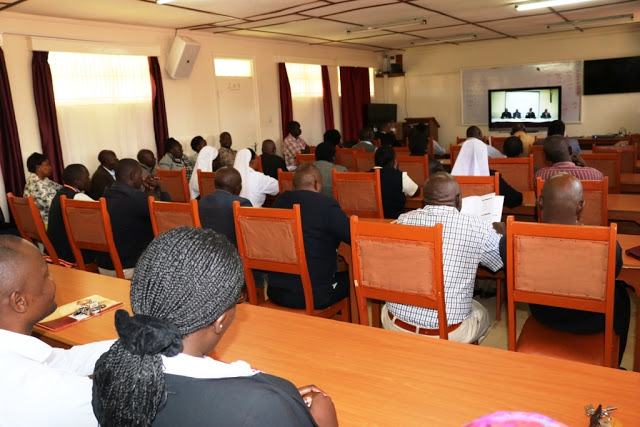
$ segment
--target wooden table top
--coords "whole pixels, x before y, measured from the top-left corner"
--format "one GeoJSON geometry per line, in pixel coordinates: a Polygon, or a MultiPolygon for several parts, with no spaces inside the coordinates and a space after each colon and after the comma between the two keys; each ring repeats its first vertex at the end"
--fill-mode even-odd
{"type": "MultiPolygon", "coordinates": [[[[485,414],[501,410],[522,410],[542,413],[572,426],[586,425],[584,405],[590,403],[618,407],[615,416],[626,425],[632,425],[640,419],[640,374],[636,373],[452,342],[306,316],[244,304],[238,306],[236,320],[212,355],[222,361],[245,360],[256,368],[288,379],[298,386],[316,384],[333,398],[341,425],[461,425],[485,414]]],[[[56,301],[64,303],[95,293],[123,301],[129,309],[128,281],[54,266],[50,266],[51,271],[58,286],[56,301]]],[[[111,312],[56,333],[45,333],[51,338],[75,344],[116,337],[111,312]]]]}

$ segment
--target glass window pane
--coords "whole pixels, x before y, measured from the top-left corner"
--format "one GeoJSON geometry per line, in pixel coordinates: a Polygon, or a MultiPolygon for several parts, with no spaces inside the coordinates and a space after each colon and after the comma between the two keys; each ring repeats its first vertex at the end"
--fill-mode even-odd
{"type": "Polygon", "coordinates": [[[221,77],[252,77],[251,60],[243,59],[232,59],[214,58],[214,63],[215,75],[221,77]]]}

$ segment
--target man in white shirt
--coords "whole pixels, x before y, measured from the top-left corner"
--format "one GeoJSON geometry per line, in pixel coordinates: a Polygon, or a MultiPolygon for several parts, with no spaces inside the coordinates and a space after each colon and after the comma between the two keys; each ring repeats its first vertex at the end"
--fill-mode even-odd
{"type": "Polygon", "coordinates": [[[99,356],[111,346],[111,341],[79,346],[66,350],[54,348],[31,336],[34,325],[57,309],[54,299],[56,288],[42,255],[35,246],[15,236],[0,236],[0,426],[78,426],[97,425],[91,406],[92,390],[92,381],[88,378],[99,356]]]}
{"type": "MultiPolygon", "coordinates": [[[[481,130],[476,126],[472,126],[467,129],[466,137],[467,135],[467,141],[474,138],[481,141],[485,141],[481,130]]],[[[498,150],[490,145],[486,144],[487,146],[487,153],[489,158],[506,158],[506,156],[498,150]]]]}

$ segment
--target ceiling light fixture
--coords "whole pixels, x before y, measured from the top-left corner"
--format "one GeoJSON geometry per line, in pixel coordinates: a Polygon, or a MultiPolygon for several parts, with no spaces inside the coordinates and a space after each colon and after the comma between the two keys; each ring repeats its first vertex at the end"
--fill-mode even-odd
{"type": "Polygon", "coordinates": [[[359,32],[370,31],[374,30],[394,28],[415,25],[423,25],[427,23],[426,18],[416,18],[412,19],[385,23],[368,25],[349,28],[346,30],[347,34],[359,32]]]}
{"type": "Polygon", "coordinates": [[[535,1],[529,1],[515,5],[516,11],[525,11],[543,8],[559,6],[567,5],[582,2],[591,1],[593,0],[537,0],[535,1]]]}
{"type": "Polygon", "coordinates": [[[631,23],[634,22],[634,14],[622,14],[624,15],[619,15],[604,17],[564,22],[548,24],[546,29],[580,28],[603,26],[631,23]]]}
{"type": "Polygon", "coordinates": [[[423,40],[412,42],[411,43],[412,46],[416,46],[427,45],[450,42],[464,41],[477,40],[477,34],[458,34],[454,35],[442,37],[430,38],[423,40]]]}

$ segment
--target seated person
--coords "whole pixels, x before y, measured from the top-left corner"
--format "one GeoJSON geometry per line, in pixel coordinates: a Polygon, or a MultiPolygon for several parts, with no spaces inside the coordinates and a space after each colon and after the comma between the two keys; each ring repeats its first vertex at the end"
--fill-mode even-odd
{"type": "Polygon", "coordinates": [[[48,270],[48,266],[37,247],[17,236],[0,236],[0,326],[0,424],[8,426],[86,426],[97,425],[91,407],[92,381],[89,377],[99,356],[110,348],[113,341],[100,342],[73,347],[67,350],[52,347],[32,335],[34,325],[54,312],[56,308],[55,296],[56,286],[48,270]]]}
{"type": "Polygon", "coordinates": [[[300,123],[296,121],[292,121],[287,124],[288,135],[283,140],[283,146],[282,146],[284,157],[288,170],[291,171],[295,170],[296,166],[296,153],[308,153],[310,149],[308,145],[304,139],[299,136],[302,134],[300,123]]]}
{"type": "Polygon", "coordinates": [[[383,146],[378,148],[374,156],[375,165],[371,172],[376,169],[380,169],[380,177],[382,198],[384,217],[390,219],[397,219],[399,215],[403,213],[406,197],[413,197],[418,193],[419,187],[408,175],[408,174],[397,169],[397,163],[395,150],[389,146],[383,146]]]}
{"type": "MultiPolygon", "coordinates": [[[[581,225],[580,216],[585,206],[582,186],[578,178],[565,172],[549,178],[545,183],[536,205],[541,210],[543,223],[571,225],[581,225]]],[[[571,333],[588,334],[603,332],[605,327],[605,314],[542,305],[530,304],[531,315],[539,322],[548,327],[571,333]]],[[[623,357],[626,346],[630,319],[630,299],[623,282],[616,282],[614,298],[614,331],[620,336],[619,359],[619,364],[623,357]]],[[[618,276],[622,267],[622,248],[616,243],[616,262],[615,275],[618,276]]],[[[503,261],[506,261],[506,246],[504,236],[501,241],[501,254],[503,261]]]]}
{"type": "Polygon", "coordinates": [[[337,416],[331,399],[315,387],[297,388],[288,381],[253,369],[243,360],[228,364],[208,357],[233,323],[243,283],[242,261],[232,245],[222,236],[210,230],[181,227],[165,232],[154,240],[140,258],[131,285],[132,317],[123,309],[115,313],[115,325],[120,339],[95,363],[93,408],[100,426],[172,426],[183,425],[258,426],[337,426],[337,416]]]}
{"type": "Polygon", "coordinates": [[[516,109],[512,116],[513,119],[520,119],[521,117],[521,113],[517,110],[519,109],[516,109]]]}
{"type": "Polygon", "coordinates": [[[391,129],[391,123],[387,122],[384,122],[380,124],[377,132],[375,132],[374,139],[379,139],[382,146],[386,145],[391,146],[399,146],[395,133],[391,129]]]}
{"type": "Polygon", "coordinates": [[[339,131],[336,129],[329,129],[324,133],[323,138],[323,142],[327,142],[333,144],[335,148],[336,147],[342,147],[341,135],[339,131]]]}
{"type": "MultiPolygon", "coordinates": [[[[70,263],[76,263],[75,258],[70,246],[63,218],[60,200],[60,196],[65,195],[68,199],[77,200],[94,201],[83,192],[89,189],[91,180],[87,168],[81,164],[71,164],[64,169],[62,176],[65,185],[57,192],[51,203],[49,211],[49,223],[47,229],[47,235],[59,258],[70,263]]],[[[84,252],[84,259],[85,263],[94,261],[94,256],[84,252]]]]}
{"type": "Polygon", "coordinates": [[[240,173],[242,185],[241,189],[240,196],[249,200],[254,207],[260,207],[263,205],[267,195],[277,195],[279,192],[279,185],[277,180],[262,173],[257,171],[258,163],[258,159],[254,151],[250,149],[241,149],[237,154],[235,159],[234,168],[240,173]]]}
{"type": "Polygon", "coordinates": [[[551,117],[551,116],[549,112],[548,113],[548,109],[545,109],[543,113],[541,114],[541,118],[546,119],[552,118],[551,117]]]}
{"type": "MultiPolygon", "coordinates": [[[[503,267],[499,252],[500,237],[488,223],[478,217],[460,213],[462,203],[460,188],[455,179],[445,172],[439,172],[426,181],[424,188],[424,208],[405,213],[398,218],[398,224],[432,227],[437,223],[443,224],[443,263],[446,311],[449,333],[449,340],[468,343],[482,340],[490,330],[491,322],[487,310],[479,303],[472,299],[477,268],[480,263],[495,272],[503,267]]],[[[437,311],[398,303],[386,303],[383,307],[381,316],[383,328],[417,334],[437,336],[438,320],[437,311]]]]}
{"type": "MultiPolygon", "coordinates": [[[[149,177],[144,183],[147,191],[141,191],[140,188],[143,184],[142,175],[142,169],[137,161],[130,159],[122,159],[115,165],[116,182],[110,187],[105,190],[104,198],[106,199],[107,209],[110,217],[114,241],[122,266],[125,271],[125,277],[130,278],[138,258],[154,237],[151,224],[148,202],[148,196],[155,194],[156,187],[160,189],[161,201],[171,201],[171,197],[166,191],[164,183],[156,177],[149,177]]],[[[114,268],[108,254],[99,253],[97,257],[100,274],[115,275],[114,268]]]]}
{"type": "Polygon", "coordinates": [[[523,147],[523,155],[528,157],[529,153],[529,148],[535,141],[535,137],[530,135],[526,133],[526,127],[521,123],[517,123],[512,126],[511,135],[518,137],[522,141],[523,147]]]}
{"type": "Polygon", "coordinates": [[[315,156],[316,160],[314,164],[319,171],[322,177],[322,193],[333,198],[332,171],[334,169],[338,172],[348,172],[347,168],[343,166],[335,164],[336,162],[336,153],[335,146],[329,142],[323,142],[316,147],[315,156]]]}
{"type": "Polygon", "coordinates": [[[137,159],[140,164],[142,168],[142,178],[145,179],[149,176],[157,176],[157,161],[154,154],[151,150],[145,149],[141,149],[137,155],[137,159]]]}
{"type": "MultiPolygon", "coordinates": [[[[425,124],[421,123],[414,128],[409,137],[409,148],[411,156],[423,156],[428,154],[427,145],[428,145],[429,137],[427,130],[427,126],[425,124]]],[[[441,171],[445,170],[441,162],[430,157],[429,160],[429,176],[441,171]]],[[[443,155],[447,153],[441,148],[434,139],[434,154],[439,155],[443,155]]]]}
{"type": "Polygon", "coordinates": [[[511,119],[512,117],[511,113],[509,112],[507,108],[506,107],[504,111],[501,115],[501,119],[511,119]]]}
{"type": "MultiPolygon", "coordinates": [[[[565,132],[565,123],[561,120],[554,120],[549,124],[547,136],[553,136],[557,135],[561,136],[566,137],[565,132]]],[[[568,138],[568,141],[571,148],[571,154],[579,154],[583,153],[579,143],[576,139],[568,138]]],[[[533,145],[544,145],[544,139],[539,141],[535,141],[533,145]]]]}
{"type": "Polygon", "coordinates": [[[476,126],[472,126],[468,128],[466,133],[467,139],[463,144],[470,140],[477,140],[481,142],[486,145],[487,149],[487,153],[489,158],[503,158],[507,157],[494,147],[484,142],[484,137],[480,128],[476,126]]]}
{"type": "Polygon", "coordinates": [[[221,163],[220,167],[233,167],[236,157],[237,151],[231,148],[232,144],[232,138],[229,132],[222,132],[219,137],[220,147],[219,152],[221,163]]]}
{"type": "Polygon", "coordinates": [[[533,109],[531,107],[528,112],[526,114],[525,118],[530,118],[535,119],[536,117],[535,113],[531,110],[533,109]]]}
{"type": "Polygon", "coordinates": [[[27,160],[27,168],[30,173],[27,179],[23,193],[23,197],[33,196],[36,205],[42,217],[45,227],[48,223],[48,216],[51,203],[57,192],[62,186],[54,181],[50,180],[53,170],[47,157],[39,153],[32,153],[27,160]]]}
{"type": "Polygon", "coordinates": [[[178,141],[173,138],[170,138],[165,141],[165,151],[166,153],[158,163],[158,168],[169,171],[176,171],[182,169],[186,169],[186,175],[187,181],[189,181],[193,172],[194,164],[189,157],[184,154],[182,146],[178,141]]]}
{"type": "Polygon", "coordinates": [[[110,150],[101,150],[98,157],[100,164],[92,176],[90,188],[87,193],[93,200],[97,200],[102,197],[106,188],[111,186],[115,181],[115,174],[114,169],[116,164],[119,160],[114,152],[110,150]]]}
{"type": "Polygon", "coordinates": [[[199,187],[197,170],[200,170],[204,172],[211,172],[215,171],[219,168],[220,162],[218,150],[216,148],[209,146],[204,146],[197,155],[197,158],[193,173],[189,182],[190,199],[197,199],[200,195],[200,189],[199,187]]]}
{"type": "Polygon", "coordinates": [[[239,196],[242,186],[242,180],[238,171],[233,168],[226,167],[218,170],[215,176],[215,192],[207,195],[201,198],[198,203],[200,220],[203,228],[211,229],[225,236],[233,245],[237,247],[233,208],[233,201],[240,201],[240,206],[249,207],[253,206],[248,199],[239,196]]]}
{"type": "Polygon", "coordinates": [[[202,136],[198,135],[191,139],[190,145],[192,149],[195,153],[196,154],[192,156],[191,161],[195,164],[197,160],[197,155],[199,154],[200,150],[206,146],[207,146],[207,142],[202,136]]]}
{"type": "Polygon", "coordinates": [[[516,136],[509,136],[504,142],[503,148],[505,155],[509,158],[518,158],[522,157],[523,151],[523,144],[521,140],[516,136]]]}
{"type": "Polygon", "coordinates": [[[264,174],[277,180],[278,176],[277,172],[279,168],[280,169],[286,172],[287,168],[284,159],[276,154],[276,146],[273,140],[269,139],[265,139],[262,144],[262,153],[261,158],[262,166],[262,170],[264,174]]]}
{"type": "MultiPolygon", "coordinates": [[[[348,218],[336,200],[321,193],[322,187],[322,178],[318,169],[313,164],[306,164],[299,167],[294,174],[293,183],[294,191],[285,191],[275,201],[272,207],[291,209],[295,203],[300,205],[305,252],[313,291],[315,309],[324,309],[348,296],[349,292],[349,281],[348,272],[336,272],[337,258],[336,251],[341,242],[350,243],[350,227],[348,218]]],[[[301,309],[305,308],[305,301],[300,276],[270,272],[268,276],[268,297],[275,303],[282,306],[301,309]]]]}
{"type": "Polygon", "coordinates": [[[359,131],[359,142],[350,148],[356,149],[360,149],[364,148],[365,152],[372,153],[376,151],[377,147],[373,145],[372,141],[374,140],[374,134],[372,128],[366,127],[359,131]]]}

